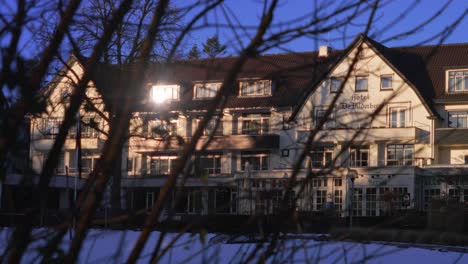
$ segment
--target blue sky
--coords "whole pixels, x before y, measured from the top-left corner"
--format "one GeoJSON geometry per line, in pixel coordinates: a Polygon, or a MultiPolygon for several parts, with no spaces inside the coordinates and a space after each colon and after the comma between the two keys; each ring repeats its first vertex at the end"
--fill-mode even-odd
{"type": "MultiPolygon", "coordinates": [[[[447,26],[453,23],[455,19],[465,14],[465,17],[458,26],[443,42],[448,43],[455,43],[468,42],[468,20],[467,16],[468,0],[443,1],[431,0],[389,0],[381,2],[383,6],[376,14],[376,20],[369,35],[389,47],[400,46],[437,44],[441,38],[426,41],[436,34],[442,32],[447,32],[447,26]],[[419,29],[413,34],[396,39],[390,39],[394,36],[416,27],[434,15],[438,17],[419,29]],[[446,3],[447,5],[440,15],[435,15],[446,3]]],[[[340,49],[345,47],[359,33],[364,31],[364,25],[370,14],[366,13],[356,21],[340,31],[336,30],[320,36],[321,40],[315,41],[311,38],[303,37],[284,45],[283,49],[272,49],[266,53],[277,53],[289,50],[296,51],[308,51],[317,49],[317,45],[330,44],[333,48],[340,49]],[[346,31],[346,38],[342,39],[342,33],[346,31]]],[[[247,26],[253,26],[258,25],[263,1],[228,0],[225,5],[229,11],[237,15],[240,24],[247,26]]],[[[300,0],[280,0],[280,4],[274,18],[276,24],[298,17],[307,16],[314,7],[314,1],[300,0]]],[[[222,40],[230,45],[235,50],[238,45],[232,31],[221,28],[210,27],[196,32],[189,41],[193,43],[201,43],[210,35],[218,34],[222,40]]],[[[223,12],[219,9],[210,16],[211,21],[223,21],[223,12]]],[[[319,4],[327,3],[331,6],[341,4],[346,1],[319,1],[319,4]]],[[[231,49],[231,54],[236,52],[231,49]]]]}

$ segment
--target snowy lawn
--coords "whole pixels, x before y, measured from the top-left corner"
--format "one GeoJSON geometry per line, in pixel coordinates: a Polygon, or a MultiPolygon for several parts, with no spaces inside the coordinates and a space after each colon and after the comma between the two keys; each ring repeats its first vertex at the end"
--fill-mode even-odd
{"type": "MultiPolygon", "coordinates": [[[[311,239],[315,236],[309,236],[305,238],[293,238],[282,240],[275,250],[276,254],[270,259],[272,263],[329,263],[413,263],[468,263],[468,254],[455,252],[450,252],[409,247],[404,244],[397,246],[384,245],[376,243],[368,243],[318,241],[311,239]]],[[[241,236],[234,239],[225,235],[208,234],[204,236],[199,234],[183,234],[167,252],[160,263],[238,263],[245,259],[255,246],[248,237],[241,236]]],[[[139,231],[91,230],[85,243],[79,259],[79,263],[123,263],[130,252],[139,234],[139,231]]],[[[39,249],[46,241],[42,239],[32,244],[22,262],[27,263],[37,263],[39,249]]],[[[153,232],[141,258],[141,263],[146,263],[150,258],[160,233],[153,232]]],[[[1,246],[2,252],[5,248],[12,230],[5,228],[0,231],[1,246]]],[[[50,238],[52,230],[38,229],[34,231],[34,237],[50,238]]],[[[166,235],[162,246],[167,247],[177,235],[172,233],[166,235]]],[[[66,250],[69,244],[68,233],[66,239],[62,246],[66,250]]]]}

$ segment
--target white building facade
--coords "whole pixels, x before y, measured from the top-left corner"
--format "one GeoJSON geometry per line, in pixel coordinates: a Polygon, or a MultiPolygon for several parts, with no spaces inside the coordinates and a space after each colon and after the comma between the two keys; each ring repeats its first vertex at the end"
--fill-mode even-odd
{"type": "MultiPolygon", "coordinates": [[[[248,62],[233,85],[224,108],[218,110],[207,126],[192,159],[194,165],[179,176],[179,182],[184,182],[184,189],[179,193],[180,201],[175,208],[177,214],[276,214],[284,198],[289,208],[302,212],[320,213],[332,207],[339,217],[355,216],[372,217],[393,214],[411,209],[424,211],[433,197],[443,197],[462,202],[468,201],[468,146],[468,44],[399,48],[387,48],[361,34],[345,51],[334,51],[324,48],[318,53],[263,55],[260,60],[248,62]],[[305,150],[304,161],[297,162],[305,150]],[[286,192],[291,182],[295,186],[286,192]]],[[[142,106],[135,111],[129,129],[129,136],[122,150],[121,183],[123,209],[128,210],[151,209],[161,187],[174,168],[181,150],[181,142],[188,142],[204,116],[208,104],[220,87],[225,73],[235,58],[221,58],[212,61],[199,60],[172,67],[168,79],[155,74],[143,91],[148,99],[134,100],[142,106]]],[[[87,95],[96,106],[94,113],[84,103],[81,112],[81,154],[82,178],[77,179],[76,133],[69,135],[52,182],[59,208],[66,209],[70,187],[80,189],[99,158],[108,126],[104,119],[108,115],[96,87],[110,87],[109,76],[94,76],[87,95]]],[[[49,88],[50,106],[47,113],[31,120],[30,158],[35,173],[40,173],[55,133],[63,119],[67,90],[70,86],[71,73],[57,78],[57,83],[49,88]]],[[[76,77],[82,74],[80,63],[72,59],[70,63],[76,77]]]]}

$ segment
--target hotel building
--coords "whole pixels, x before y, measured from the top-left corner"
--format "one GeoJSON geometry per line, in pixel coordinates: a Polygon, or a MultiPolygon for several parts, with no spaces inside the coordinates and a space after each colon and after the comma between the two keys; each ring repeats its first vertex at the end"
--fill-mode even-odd
{"type": "MultiPolygon", "coordinates": [[[[408,209],[425,210],[433,197],[441,197],[461,202],[468,202],[468,54],[468,44],[389,48],[363,35],[359,35],[345,50],[333,50],[325,46],[314,52],[263,55],[248,60],[230,87],[225,103],[210,120],[191,160],[192,165],[178,180],[185,183],[175,210],[177,214],[274,214],[285,196],[290,205],[303,212],[320,212],[332,206],[338,216],[380,216],[408,209]],[[297,179],[297,185],[288,194],[283,192],[293,174],[297,179]],[[296,175],[293,168],[304,150],[307,154],[296,175]]],[[[134,111],[121,159],[121,201],[124,210],[149,209],[176,163],[184,142],[188,142],[237,57],[179,61],[167,66],[152,65],[144,88],[127,87],[134,90],[134,111]]],[[[82,178],[77,177],[76,129],[70,131],[51,183],[51,207],[63,209],[69,207],[70,188],[81,189],[99,157],[108,130],[106,96],[117,105],[119,95],[112,92],[117,85],[128,84],[126,77],[131,71],[131,66],[99,65],[87,90],[87,100],[80,111],[82,178]]],[[[72,55],[67,65],[45,91],[49,99],[47,113],[30,120],[30,160],[35,174],[39,174],[63,118],[67,98],[83,71],[81,64],[72,55]]],[[[22,175],[9,174],[2,186],[12,189],[22,175]]]]}

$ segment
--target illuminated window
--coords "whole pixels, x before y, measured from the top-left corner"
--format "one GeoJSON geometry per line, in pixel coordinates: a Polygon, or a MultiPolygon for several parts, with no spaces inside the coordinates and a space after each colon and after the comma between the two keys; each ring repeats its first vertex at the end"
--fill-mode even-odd
{"type": "Polygon", "coordinates": [[[270,96],[271,94],[271,81],[269,80],[252,80],[248,81],[241,81],[240,84],[240,96],[270,96]]]}
{"type": "Polygon", "coordinates": [[[195,84],[195,98],[199,99],[202,98],[211,98],[215,97],[220,88],[222,83],[202,83],[200,84],[195,84]]]}
{"type": "Polygon", "coordinates": [[[180,86],[176,85],[155,85],[151,87],[151,92],[150,96],[152,101],[156,103],[162,103],[166,101],[177,100],[179,100],[180,86]]]}

